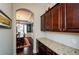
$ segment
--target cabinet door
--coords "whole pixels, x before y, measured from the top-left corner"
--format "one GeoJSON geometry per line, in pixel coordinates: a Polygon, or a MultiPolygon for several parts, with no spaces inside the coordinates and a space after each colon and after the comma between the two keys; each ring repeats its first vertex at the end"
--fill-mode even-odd
{"type": "Polygon", "coordinates": [[[52,31],[52,21],[50,11],[49,11],[45,13],[45,30],[48,31],[52,31]]]}
{"type": "Polygon", "coordinates": [[[45,16],[44,13],[41,17],[41,31],[45,31],[45,16]]]}
{"type": "Polygon", "coordinates": [[[53,21],[52,25],[53,23],[53,31],[62,31],[62,27],[61,24],[62,26],[61,19],[61,13],[60,4],[56,6],[51,10],[52,19],[53,21]]]}
{"type": "Polygon", "coordinates": [[[46,46],[42,44],[42,43],[38,41],[38,50],[39,50],[38,54],[41,55],[46,55],[47,51],[46,53],[47,49],[46,46]]]}
{"type": "Polygon", "coordinates": [[[64,5],[63,9],[64,7],[64,27],[63,31],[75,31],[73,32],[79,31],[79,4],[77,3],[69,3],[65,4],[62,5],[64,5]]]}

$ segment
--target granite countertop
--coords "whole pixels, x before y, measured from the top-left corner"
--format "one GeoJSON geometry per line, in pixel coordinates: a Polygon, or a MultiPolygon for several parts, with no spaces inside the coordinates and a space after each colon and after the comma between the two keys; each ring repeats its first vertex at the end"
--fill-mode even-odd
{"type": "Polygon", "coordinates": [[[65,45],[55,41],[51,40],[47,38],[40,38],[36,39],[38,40],[45,45],[50,49],[57,53],[57,54],[62,55],[79,55],[79,49],[76,49],[65,45]]]}

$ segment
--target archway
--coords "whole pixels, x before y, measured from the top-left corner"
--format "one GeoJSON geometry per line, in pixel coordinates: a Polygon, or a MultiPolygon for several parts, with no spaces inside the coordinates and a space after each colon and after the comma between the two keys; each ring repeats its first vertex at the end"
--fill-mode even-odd
{"type": "MultiPolygon", "coordinates": [[[[31,52],[33,52],[33,41],[32,38],[33,38],[33,17],[34,16],[33,13],[29,10],[24,8],[20,8],[20,9],[16,10],[16,54],[27,54],[27,51],[26,50],[28,50],[28,48],[27,47],[30,45],[31,45],[31,48],[30,48],[32,51],[31,52]],[[22,53],[18,53],[21,49],[22,51],[21,51],[22,53]],[[24,40],[26,38],[30,40],[24,40]],[[24,53],[22,52],[24,50],[26,51],[24,53]],[[23,41],[23,42],[22,42],[23,41]],[[24,43],[25,42],[25,43],[24,43]],[[28,44],[27,44],[28,43],[28,44]],[[25,45],[24,44],[25,44],[25,45]],[[26,53],[25,53],[26,52],[26,53]]],[[[32,54],[32,53],[31,53],[32,54]]]]}

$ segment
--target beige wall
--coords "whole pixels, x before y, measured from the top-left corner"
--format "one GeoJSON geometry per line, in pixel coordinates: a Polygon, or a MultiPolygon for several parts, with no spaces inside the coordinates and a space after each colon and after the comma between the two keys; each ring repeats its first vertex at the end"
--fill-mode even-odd
{"type": "MultiPolygon", "coordinates": [[[[9,55],[13,54],[13,34],[12,36],[13,32],[12,34],[12,29],[4,29],[0,28],[0,54],[2,55],[6,55],[11,54],[9,55]]],[[[4,12],[12,19],[12,5],[10,4],[5,3],[4,5],[4,3],[0,3],[0,10],[2,10],[4,12]]]]}
{"type": "MultiPolygon", "coordinates": [[[[36,38],[38,38],[38,37],[46,37],[52,40],[58,41],[56,41],[75,48],[79,48],[79,43],[78,42],[79,42],[79,37],[78,36],[79,36],[79,34],[76,33],[64,33],[64,32],[43,32],[41,31],[41,26],[40,25],[42,24],[40,23],[40,17],[42,14],[45,13],[45,12],[48,9],[48,7],[51,7],[56,4],[55,3],[52,4],[21,4],[19,3],[19,4],[16,3],[16,4],[13,4],[13,12],[15,16],[15,13],[17,9],[19,9],[19,8],[25,8],[33,12],[34,15],[34,27],[33,27],[33,34],[34,34],[33,39],[34,39],[34,49],[33,50],[34,53],[36,53],[36,38]]],[[[15,36],[15,33],[14,33],[15,36]]],[[[15,20],[15,19],[14,19],[15,20]]],[[[15,21],[14,22],[15,22],[15,21]]],[[[15,25],[15,24],[14,24],[15,25]]]]}

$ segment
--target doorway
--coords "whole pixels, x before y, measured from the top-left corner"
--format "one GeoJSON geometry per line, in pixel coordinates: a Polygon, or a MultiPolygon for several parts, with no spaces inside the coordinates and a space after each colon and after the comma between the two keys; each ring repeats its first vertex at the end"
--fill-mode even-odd
{"type": "Polygon", "coordinates": [[[17,10],[16,11],[16,54],[19,55],[33,55],[33,13],[30,11],[26,9],[22,8],[17,10]]]}

